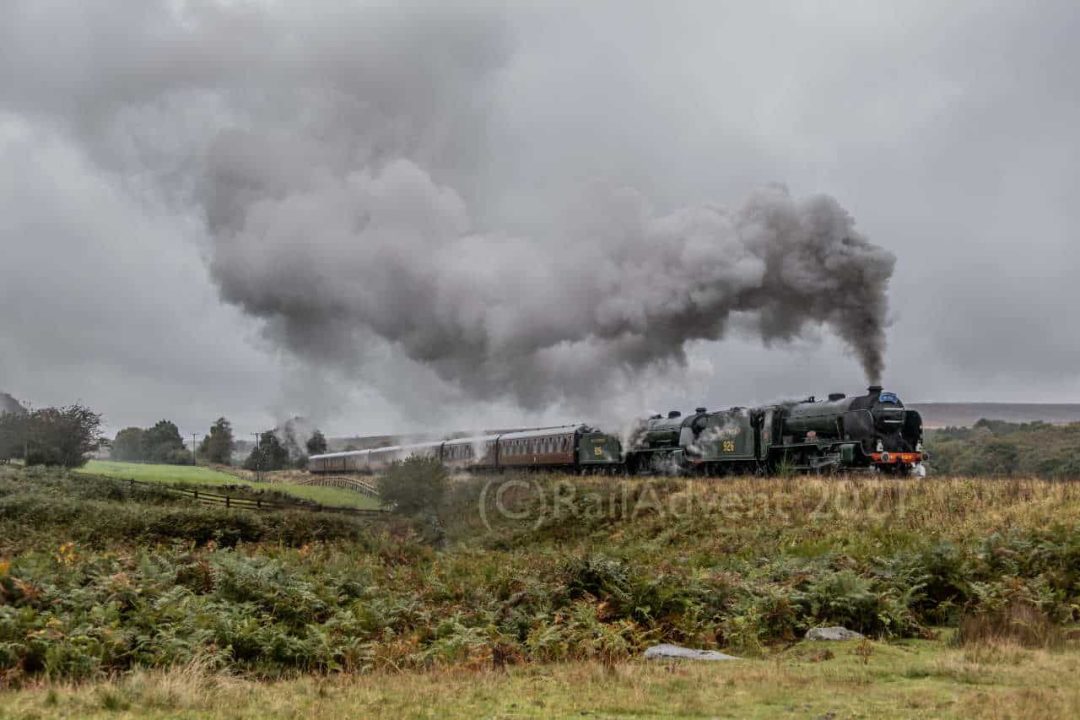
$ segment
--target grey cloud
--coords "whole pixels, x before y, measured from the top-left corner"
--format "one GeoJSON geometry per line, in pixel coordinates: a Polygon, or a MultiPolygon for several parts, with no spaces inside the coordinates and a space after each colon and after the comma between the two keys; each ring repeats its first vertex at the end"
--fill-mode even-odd
{"type": "MultiPolygon", "coordinates": [[[[565,396],[621,393],[620,404],[746,402],[788,393],[851,389],[859,357],[842,338],[886,338],[859,330],[866,318],[888,331],[888,382],[924,399],[990,397],[1055,398],[1080,391],[1073,352],[1080,336],[1046,314],[1078,300],[1068,276],[1079,270],[1076,160],[1080,160],[1075,3],[932,3],[834,8],[796,3],[724,4],[592,3],[566,7],[408,5],[391,8],[132,1],[98,7],[13,1],[0,10],[0,110],[71,142],[111,191],[132,196],[147,218],[187,229],[175,242],[198,242],[224,297],[258,317],[268,337],[307,363],[289,366],[287,396],[270,401],[285,414],[307,411],[286,398],[309,397],[328,413],[350,412],[326,387],[353,385],[366,400],[348,423],[407,422],[442,404],[514,418],[500,393],[565,414],[565,396]],[[759,278],[753,242],[737,227],[751,189],[777,179],[793,190],[766,203],[778,217],[815,215],[811,205],[823,202],[828,249],[842,250],[849,210],[862,234],[889,252],[866,249],[864,266],[877,284],[830,287],[832,254],[759,278]],[[545,319],[553,299],[585,309],[572,319],[545,319]],[[693,256],[700,244],[727,249],[723,261],[693,256]],[[361,264],[352,247],[378,247],[375,263],[361,264]],[[516,263],[530,270],[505,278],[494,271],[516,263]],[[816,303],[788,291],[814,285],[816,303]],[[629,276],[638,294],[610,289],[629,276]],[[1038,346],[1037,357],[1026,363],[1023,345],[1038,346]],[[380,392],[393,398],[393,407],[370,400],[380,392]],[[569,245],[581,264],[560,258],[569,245]],[[813,200],[826,191],[840,203],[813,200]]],[[[7,324],[5,365],[38,386],[27,356],[56,357],[55,347],[7,324]]],[[[219,305],[213,331],[176,321],[188,336],[228,348],[253,325],[219,305]]],[[[125,362],[146,374],[145,396],[174,360],[152,349],[133,349],[125,362]]],[[[111,289],[71,280],[58,296],[108,309],[111,289]]],[[[212,291],[197,267],[175,282],[158,278],[161,292],[212,291]]],[[[43,193],[21,211],[39,218],[72,211],[43,193]]],[[[50,317],[91,343],[85,319],[57,310],[50,317]]],[[[237,391],[234,404],[267,403],[262,389],[237,391]]],[[[118,284],[135,282],[141,269],[130,265],[113,271],[118,284]]],[[[65,349],[71,364],[96,362],[76,344],[65,349]]],[[[18,204],[17,179],[8,171],[7,201],[18,204]]]]}

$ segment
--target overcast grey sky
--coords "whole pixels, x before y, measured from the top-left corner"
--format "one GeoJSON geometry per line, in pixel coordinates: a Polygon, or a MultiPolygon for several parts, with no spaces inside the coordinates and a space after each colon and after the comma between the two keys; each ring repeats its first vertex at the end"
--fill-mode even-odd
{"type": "MultiPolygon", "coordinates": [[[[0,388],[39,406],[80,400],[103,412],[111,429],[170,417],[191,433],[225,414],[245,433],[295,413],[310,415],[333,434],[577,419],[583,411],[565,400],[519,409],[534,387],[508,394],[478,391],[467,353],[425,363],[442,334],[397,337],[366,314],[372,306],[416,302],[417,290],[362,295],[386,275],[369,276],[368,257],[411,246],[409,236],[366,246],[349,193],[364,195],[362,207],[400,214],[431,243],[414,246],[420,264],[447,227],[482,238],[467,249],[520,246],[531,259],[563,251],[557,230],[571,227],[596,188],[631,188],[649,203],[644,228],[663,226],[683,208],[742,205],[757,189],[780,182],[797,198],[827,193],[853,216],[857,233],[894,255],[884,382],[910,400],[1080,401],[1080,292],[1075,279],[1080,273],[1080,5],[1074,2],[614,2],[408,5],[394,10],[358,3],[8,0],[0,11],[0,388]],[[318,325],[282,321],[277,309],[287,301],[319,314],[318,325]],[[299,274],[307,247],[342,261],[299,274]],[[401,192],[421,198],[421,212],[396,200],[401,192]],[[350,341],[329,343],[324,335],[337,327],[350,341]],[[372,327],[354,327],[359,310],[372,327]]],[[[685,363],[649,369],[608,404],[619,412],[753,403],[791,395],[858,390],[865,384],[857,357],[830,327],[810,324],[793,340],[763,343],[760,332],[736,317],[723,340],[688,342],[685,363]]],[[[556,279],[555,308],[584,281],[556,279]]],[[[477,297],[500,298],[475,264],[477,297]]],[[[595,374],[574,373],[574,384],[599,382],[595,374]]],[[[464,302],[454,311],[493,313],[464,302]]]]}

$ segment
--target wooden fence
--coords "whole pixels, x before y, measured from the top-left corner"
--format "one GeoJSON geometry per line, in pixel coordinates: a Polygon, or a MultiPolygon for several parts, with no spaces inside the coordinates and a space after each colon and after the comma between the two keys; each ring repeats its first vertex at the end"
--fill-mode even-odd
{"type": "Polygon", "coordinates": [[[310,512],[330,512],[358,517],[377,518],[386,516],[386,511],[378,509],[367,509],[324,505],[312,502],[292,502],[278,498],[270,499],[223,494],[197,487],[188,488],[129,479],[125,481],[131,487],[140,486],[155,489],[177,495],[188,497],[204,505],[253,511],[267,511],[300,510],[310,512]]]}
{"type": "Polygon", "coordinates": [[[310,475],[312,476],[291,480],[292,484],[340,488],[357,492],[375,498],[379,497],[378,488],[371,482],[361,478],[346,476],[328,476],[310,475]]]}

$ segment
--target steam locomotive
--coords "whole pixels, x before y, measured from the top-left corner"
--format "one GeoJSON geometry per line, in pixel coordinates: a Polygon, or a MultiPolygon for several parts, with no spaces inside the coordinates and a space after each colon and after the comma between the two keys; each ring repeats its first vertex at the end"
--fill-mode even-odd
{"type": "Polygon", "coordinates": [[[894,474],[920,473],[924,456],[922,444],[922,419],[917,411],[907,409],[895,394],[871,385],[867,394],[850,398],[838,393],[821,402],[815,398],[755,408],[733,408],[710,413],[703,407],[686,417],[674,410],[665,417],[657,415],[641,423],[632,435],[624,459],[628,473],[637,474],[672,472],[712,475],[743,473],[771,474],[786,468],[796,471],[827,472],[869,468],[894,474]]]}
{"type": "Polygon", "coordinates": [[[687,417],[676,411],[642,420],[632,431],[627,442],[586,425],[572,425],[451,440],[311,456],[308,471],[315,473],[380,472],[396,461],[414,455],[437,458],[450,468],[468,470],[537,469],[582,473],[675,474],[719,475],[732,474],[772,474],[786,470],[817,473],[869,469],[899,475],[921,473],[924,457],[920,413],[906,408],[896,395],[875,384],[866,395],[851,397],[834,393],[821,402],[814,398],[753,408],[736,407],[712,412],[700,407],[687,417]]]}

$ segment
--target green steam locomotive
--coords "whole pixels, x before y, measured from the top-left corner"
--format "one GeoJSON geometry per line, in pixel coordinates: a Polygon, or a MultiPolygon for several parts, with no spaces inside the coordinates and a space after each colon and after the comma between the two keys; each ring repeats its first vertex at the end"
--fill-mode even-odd
{"type": "Polygon", "coordinates": [[[923,474],[922,418],[917,411],[905,408],[897,395],[872,385],[866,395],[851,397],[835,393],[822,402],[812,397],[800,402],[789,402],[754,408],[732,408],[711,413],[702,407],[686,417],[674,410],[665,417],[656,415],[640,424],[631,435],[623,460],[629,474],[684,473],[707,475],[742,474],[772,474],[785,469],[804,472],[832,472],[851,469],[872,469],[893,474],[923,474]]]}

